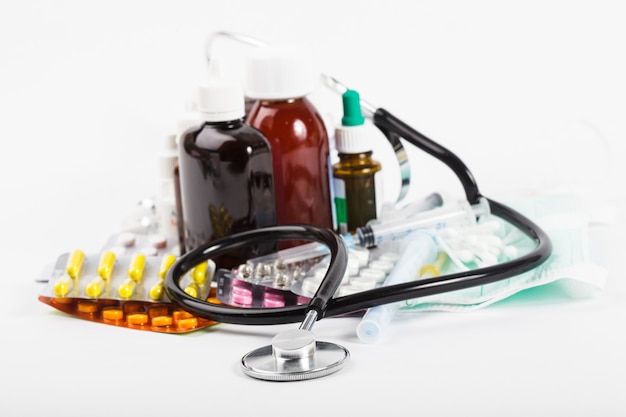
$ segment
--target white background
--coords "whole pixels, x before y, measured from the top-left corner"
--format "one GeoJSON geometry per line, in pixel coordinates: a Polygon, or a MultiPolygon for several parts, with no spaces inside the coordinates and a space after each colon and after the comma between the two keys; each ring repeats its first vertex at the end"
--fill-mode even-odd
{"type": "MultiPolygon", "coordinates": [[[[0,153],[3,292],[1,309],[4,320],[0,366],[0,415],[143,415],[160,416],[182,413],[237,415],[316,415],[339,412],[367,416],[391,411],[420,415],[521,415],[617,416],[626,413],[626,356],[623,259],[626,89],[626,10],[620,1],[308,1],[26,1],[4,1],[0,6],[0,130],[5,148],[0,153]],[[312,46],[322,70],[359,91],[363,98],[394,113],[410,125],[457,153],[469,165],[485,195],[493,196],[564,191],[581,196],[591,217],[590,252],[595,262],[610,269],[606,292],[591,300],[574,301],[550,291],[513,299],[470,314],[431,313],[397,324],[392,339],[376,347],[359,343],[354,334],[355,319],[322,320],[314,329],[319,339],[344,344],[353,353],[349,365],[338,374],[319,380],[285,385],[251,380],[237,369],[240,356],[267,343],[276,332],[294,326],[248,327],[230,325],[180,336],[135,331],[71,319],[36,300],[43,287],[33,281],[43,267],[74,247],[96,252],[140,199],[156,193],[156,156],[164,134],[170,133],[188,95],[205,74],[204,46],[208,35],[219,30],[237,31],[272,43],[288,39],[312,46]]],[[[455,184],[444,167],[410,148],[413,176],[412,197],[455,184]]],[[[240,57],[247,48],[224,41],[214,46],[221,53],[240,57]]],[[[319,103],[329,121],[336,103],[322,92],[319,103]]],[[[389,190],[395,187],[394,167],[385,163],[389,190]]]]}

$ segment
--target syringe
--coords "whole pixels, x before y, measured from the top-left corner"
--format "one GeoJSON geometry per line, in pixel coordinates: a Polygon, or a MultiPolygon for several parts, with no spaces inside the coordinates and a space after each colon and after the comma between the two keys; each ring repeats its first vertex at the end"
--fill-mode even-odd
{"type": "MultiPolygon", "coordinates": [[[[418,278],[418,272],[424,265],[431,264],[435,261],[438,253],[438,247],[431,233],[422,230],[418,230],[405,237],[402,243],[400,258],[394,267],[390,272],[383,285],[386,286],[398,284],[410,281],[418,278]]],[[[379,341],[388,325],[393,318],[401,303],[389,303],[370,308],[365,314],[357,327],[357,335],[360,340],[366,343],[373,343],[379,341]]]]}
{"type": "Polygon", "coordinates": [[[466,227],[476,225],[477,217],[489,213],[490,209],[487,200],[483,198],[475,205],[471,205],[465,200],[461,200],[451,203],[446,203],[442,206],[407,217],[399,218],[390,221],[370,222],[366,225],[356,229],[360,246],[368,248],[374,247],[386,242],[400,239],[417,230],[429,230],[434,231],[449,227],[466,227]]]}

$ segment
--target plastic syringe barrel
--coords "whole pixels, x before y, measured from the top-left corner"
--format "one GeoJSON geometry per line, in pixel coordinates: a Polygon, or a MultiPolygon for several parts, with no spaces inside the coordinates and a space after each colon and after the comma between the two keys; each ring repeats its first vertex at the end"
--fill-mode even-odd
{"type": "Polygon", "coordinates": [[[391,221],[386,221],[375,223],[369,223],[365,226],[361,227],[356,230],[360,246],[370,248],[379,245],[384,242],[402,239],[409,234],[417,230],[429,229],[432,230],[439,230],[451,226],[471,226],[476,224],[476,216],[490,212],[486,200],[472,207],[466,200],[461,200],[454,204],[449,204],[419,213],[408,218],[401,218],[391,221]]]}
{"type": "MultiPolygon", "coordinates": [[[[438,248],[433,235],[425,230],[418,230],[405,237],[405,239],[402,243],[400,257],[394,268],[390,272],[383,285],[393,285],[410,281],[418,278],[418,272],[423,266],[434,262],[438,253],[438,248]]],[[[357,327],[357,336],[362,342],[369,343],[374,343],[380,340],[393,317],[402,303],[391,303],[381,305],[368,309],[357,327]]]]}

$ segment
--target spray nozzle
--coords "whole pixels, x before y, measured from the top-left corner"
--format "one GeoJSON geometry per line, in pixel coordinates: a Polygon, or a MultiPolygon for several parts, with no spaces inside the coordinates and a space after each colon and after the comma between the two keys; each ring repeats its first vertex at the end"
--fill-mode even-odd
{"type": "Polygon", "coordinates": [[[364,118],[362,114],[360,102],[360,97],[358,92],[353,90],[348,90],[342,95],[343,103],[343,110],[344,114],[342,118],[342,126],[358,126],[364,124],[364,118]]]}

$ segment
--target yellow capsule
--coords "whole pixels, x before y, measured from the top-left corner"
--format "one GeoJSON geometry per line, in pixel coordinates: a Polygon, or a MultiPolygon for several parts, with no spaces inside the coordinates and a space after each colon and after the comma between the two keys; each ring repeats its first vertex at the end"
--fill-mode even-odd
{"type": "Polygon", "coordinates": [[[133,279],[129,278],[128,277],[118,288],[118,292],[119,296],[123,299],[128,299],[132,298],[135,289],[136,283],[133,279]]]}
{"type": "Polygon", "coordinates": [[[111,251],[106,251],[102,253],[99,264],[97,270],[98,275],[104,280],[110,280],[111,276],[112,276],[115,263],[115,254],[111,251]]]}
{"type": "Polygon", "coordinates": [[[157,301],[161,299],[163,294],[163,284],[164,283],[160,282],[156,284],[149,290],[149,295],[152,300],[157,301]]]}
{"type": "Polygon", "coordinates": [[[185,293],[194,298],[197,298],[198,296],[199,289],[197,285],[193,283],[191,284],[189,284],[184,290],[185,293]]]}
{"type": "Polygon", "coordinates": [[[143,278],[143,274],[146,262],[146,256],[140,253],[136,253],[132,258],[128,269],[128,277],[136,282],[140,282],[143,278]]]}
{"type": "Polygon", "coordinates": [[[53,291],[57,297],[64,297],[68,295],[73,288],[73,283],[72,279],[68,279],[67,277],[63,277],[56,282],[53,286],[53,291]]]}
{"type": "Polygon", "coordinates": [[[158,274],[159,278],[162,280],[164,280],[167,273],[169,269],[174,263],[176,261],[176,257],[171,254],[167,254],[163,257],[158,274]]]}
{"type": "Polygon", "coordinates": [[[193,282],[199,285],[201,285],[205,283],[208,263],[206,262],[202,262],[194,267],[191,273],[191,278],[193,282]]]}
{"type": "Polygon", "coordinates": [[[69,276],[73,279],[78,279],[82,270],[83,265],[85,256],[84,252],[80,250],[75,250],[69,257],[66,266],[66,271],[69,276]]]}
{"type": "Polygon", "coordinates": [[[103,278],[97,277],[91,281],[85,288],[85,294],[92,298],[98,298],[101,294],[106,284],[103,278]]]}

